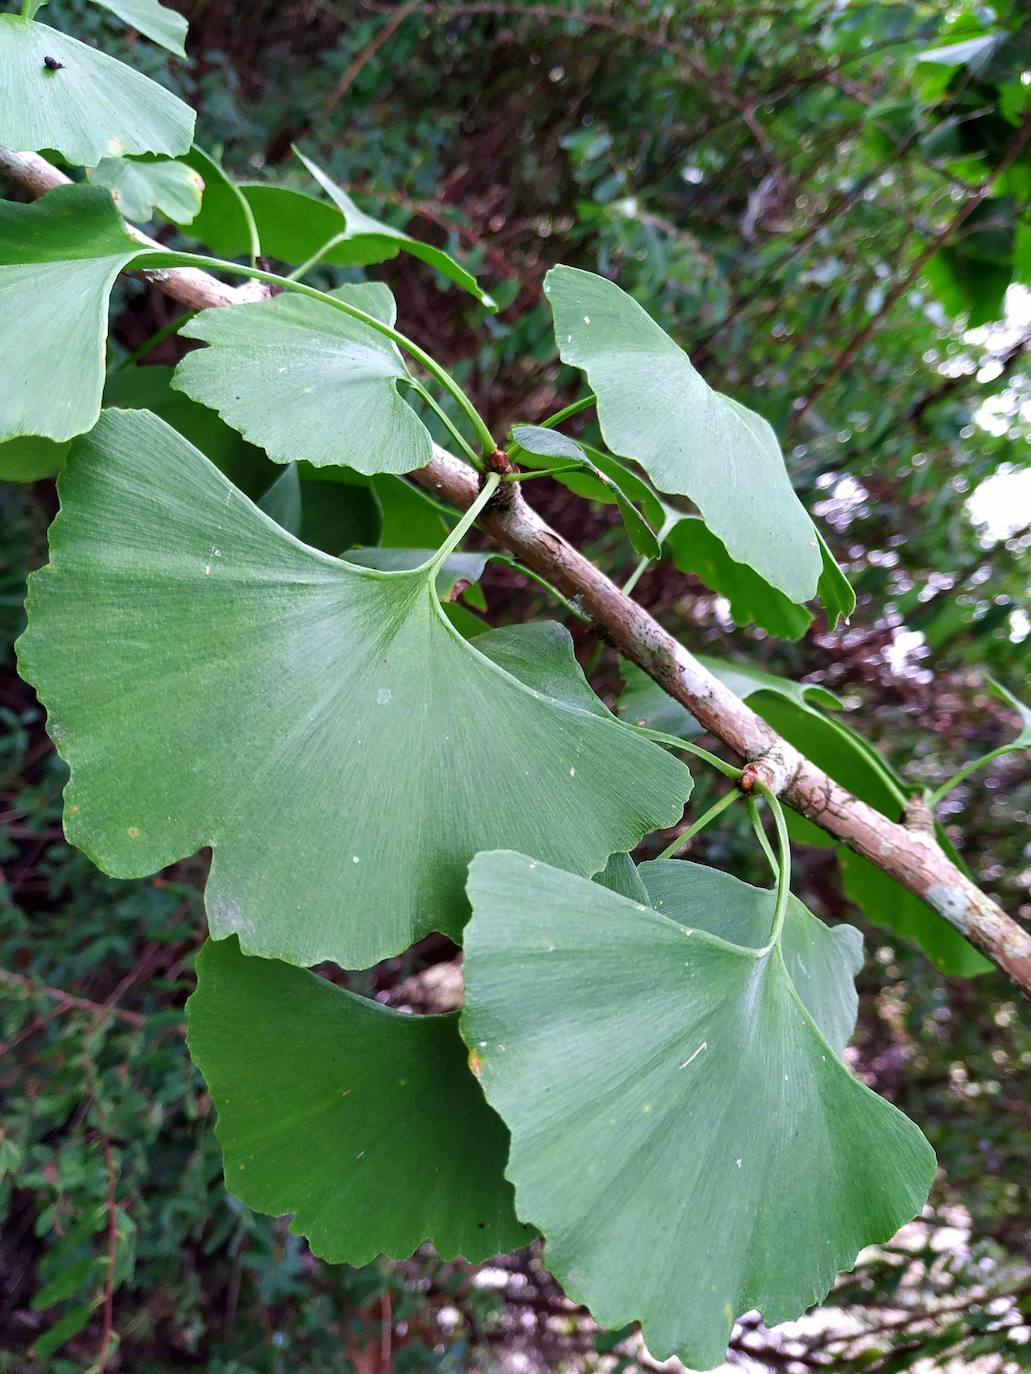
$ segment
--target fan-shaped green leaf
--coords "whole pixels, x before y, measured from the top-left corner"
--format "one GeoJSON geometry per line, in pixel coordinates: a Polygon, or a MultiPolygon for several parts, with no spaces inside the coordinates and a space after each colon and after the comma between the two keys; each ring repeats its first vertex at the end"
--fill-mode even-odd
{"type": "Polygon", "coordinates": [[[12,13],[0,15],[0,145],[24,151],[54,149],[75,166],[95,166],[105,157],[151,152],[177,156],[190,148],[196,114],[169,91],[115,59],[48,26],[12,13]],[[59,66],[46,65],[44,58],[51,57],[59,66]]]}
{"type": "Polygon", "coordinates": [[[364,241],[371,247],[386,240],[386,247],[395,246],[419,259],[475,297],[488,308],[495,308],[495,302],[489,294],[482,290],[474,277],[466,271],[446,253],[368,215],[359,208],[341,187],[314,162],[296,149],[300,159],[310,174],[329,196],[343,216],[345,234],[349,241],[364,241]]]}
{"type": "Polygon", "coordinates": [[[597,396],[599,422],[608,447],[618,454],[638,461],[660,490],[689,497],[734,561],[747,564],[792,600],[802,603],[815,595],[823,563],[815,528],[791,487],[776,437],[766,420],[708,387],[678,346],[631,297],[610,281],[579,269],[556,267],[549,272],[544,286],[554,314],[556,338],[563,361],[584,369],[597,396]]]}
{"type": "Polygon", "coordinates": [[[31,205],[0,202],[0,292],[4,301],[0,319],[0,351],[4,357],[5,377],[0,392],[0,440],[31,434],[59,441],[75,436],[94,424],[99,414],[104,378],[104,343],[107,332],[107,303],[115,277],[140,251],[140,245],[131,238],[107,191],[98,187],[67,186],[54,189],[31,205]]]}
{"type": "MultiPolygon", "coordinates": [[[[923,1205],[934,1171],[934,1155],[915,1126],[849,1074],[814,1019],[793,979],[800,953],[819,947],[832,972],[817,1011],[838,1042],[852,1012],[839,1001],[855,958],[854,937],[807,935],[791,957],[782,945],[737,945],[520,854],[478,854],[469,873],[474,916],[466,932],[464,1037],[478,1057],[483,1090],[513,1133],[508,1169],[519,1213],[547,1236],[546,1263],[574,1300],[585,1302],[606,1328],[640,1319],[649,1348],[660,1357],[674,1353],[693,1368],[710,1368],[722,1361],[735,1315],[758,1307],[769,1325],[795,1316],[826,1293],[839,1269],[852,1264],[863,1245],[886,1240],[923,1205]]],[[[688,896],[667,902],[752,941],[770,897],[734,883],[719,892],[720,912],[688,896]]],[[[693,866],[679,862],[685,887],[694,881],[693,866]]]]}
{"type": "MultiPolygon", "coordinates": [[[[223,419],[279,462],[306,461],[316,467],[345,465],[363,473],[386,472],[403,473],[425,465],[432,456],[432,439],[422,422],[398,393],[397,385],[411,378],[396,344],[367,325],[322,302],[286,293],[265,301],[203,311],[182,329],[183,336],[205,340],[210,348],[190,352],[177,367],[173,385],[196,400],[217,410],[223,419]]],[[[394,298],[385,284],[373,283],[341,287],[332,294],[393,325],[396,315],[394,298]]]]}
{"type": "Polygon", "coordinates": [[[188,27],[185,17],[156,0],[92,0],[97,4],[123,20],[126,24],[178,56],[185,57],[185,43],[188,27]]]}
{"type": "Polygon", "coordinates": [[[535,1232],[515,1218],[511,1185],[504,1178],[508,1131],[484,1099],[469,1069],[454,1015],[408,1017],[283,963],[243,956],[235,939],[206,943],[197,960],[198,986],[187,1007],[189,1050],[206,1078],[218,1115],[217,1134],[224,1153],[227,1188],[249,1206],[276,1215],[292,1211],[291,1232],[306,1236],[314,1252],[333,1263],[365,1264],[381,1252],[402,1259],[430,1240],[440,1256],[478,1261],[527,1243],[535,1232]]]}
{"type": "Polygon", "coordinates": [[[214,411],[193,401],[183,393],[172,389],[173,367],[157,365],[138,365],[109,372],[104,388],[103,405],[109,408],[151,411],[184,436],[220,469],[244,493],[255,498],[263,494],[281,473],[281,469],[270,462],[265,454],[224,423],[214,411]]]}
{"type": "MultiPolygon", "coordinates": [[[[830,928],[812,914],[799,899],[790,896],[782,940],[782,951],[787,971],[803,1004],[839,1058],[854,1031],[859,1006],[854,981],[863,964],[862,934],[849,924],[830,928]]],[[[657,860],[640,865],[638,871],[648,895],[646,899],[655,910],[688,928],[705,930],[729,943],[757,950],[766,945],[774,921],[775,891],[758,889],[716,869],[684,860],[657,860]]]]}
{"type": "Polygon", "coordinates": [[[757,625],[781,639],[799,639],[814,619],[811,613],[769,583],[745,563],[735,562],[701,517],[685,515],[673,525],[666,537],[675,565],[682,572],[696,576],[711,590],[727,599],[731,617],[737,626],[757,625]]]}
{"type": "Polygon", "coordinates": [[[90,176],[90,183],[108,188],[119,210],[128,219],[145,223],[153,218],[155,209],[175,224],[188,224],[200,210],[203,184],[200,174],[183,162],[172,160],[141,161],[124,158],[104,158],[90,176]]]}
{"type": "Polygon", "coordinates": [[[597,872],[613,852],[632,849],[646,831],[676,823],[691,786],[683,765],[623,727],[526,687],[462,639],[444,619],[433,589],[433,568],[390,574],[345,564],[298,543],[253,506],[204,457],[158,419],[138,412],[109,412],[73,450],[59,486],[63,509],[51,529],[51,562],[32,578],[19,662],[49,712],[49,728],[72,771],[64,802],[67,835],[106,871],[123,876],[147,874],[207,844],[214,849],[206,901],[213,936],[239,933],[244,950],[303,964],[330,958],[347,967],[366,967],[435,929],[458,936],[465,917],[464,867],[476,849],[508,839],[584,873],[597,872]]]}
{"type": "MultiPolygon", "coordinates": [[[[439,566],[435,581],[437,594],[442,602],[454,600],[462,589],[477,582],[491,557],[490,553],[463,552],[448,555],[439,566]]],[[[348,550],[347,559],[353,564],[385,571],[406,571],[424,566],[434,555],[434,549],[397,548],[381,546],[348,550]]]]}

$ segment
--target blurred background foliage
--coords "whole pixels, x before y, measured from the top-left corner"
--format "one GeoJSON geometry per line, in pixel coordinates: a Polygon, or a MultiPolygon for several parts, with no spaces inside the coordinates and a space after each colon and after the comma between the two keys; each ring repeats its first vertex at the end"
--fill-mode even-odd
{"type": "MultiPolygon", "coordinates": [[[[634,594],[692,647],[829,687],[908,782],[933,785],[1013,732],[1013,716],[984,686],[985,669],[1022,695],[1028,681],[1031,524],[1031,39],[1023,6],[821,0],[595,0],[360,3],[356,0],[176,0],[191,21],[190,64],[171,62],[82,0],[54,0],[42,18],[118,54],[181,92],[199,108],[198,138],[238,178],[310,186],[290,147],[298,143],[376,214],[446,248],[479,273],[503,307],[493,316],[407,257],[367,271],[395,289],[403,328],[457,374],[500,435],[516,420],[537,421],[577,396],[578,377],[556,365],[541,278],[559,260],[614,276],[672,331],[710,382],[759,410],[776,426],[801,497],[820,519],[860,598],[852,623],[831,633],[820,618],[797,644],[734,628],[725,603],[666,562],[645,572],[634,594]]],[[[533,1252],[476,1269],[426,1256],[354,1270],[319,1263],[282,1223],[252,1214],[224,1193],[205,1089],[185,1054],[181,1015],[203,926],[201,859],[144,882],[113,882],[61,841],[61,771],[12,659],[26,572],[43,561],[53,484],[0,487],[0,747],[0,1374],[207,1369],[217,1374],[658,1369],[631,1332],[600,1332],[556,1290],[533,1252]]],[[[864,921],[845,901],[831,850],[800,847],[795,888],[825,918],[857,920],[868,940],[853,1069],[925,1128],[942,1166],[927,1216],[860,1262],[813,1315],[772,1332],[743,1320],[727,1358],[746,1369],[1015,1370],[1028,1364],[1029,1064],[1026,1012],[1002,976],[946,980],[914,949],[864,921]]],[[[1031,917],[1031,766],[1018,753],[968,780],[945,804],[949,832],[982,883],[1016,916],[1031,917]]],[[[635,562],[611,507],[586,504],[547,478],[533,483],[533,503],[618,578],[635,562]]],[[[350,983],[393,1004],[429,1008],[454,950],[433,939],[350,983]]],[[[175,305],[139,282],[116,292],[111,361],[116,366],[174,317],[175,305]]],[[[490,563],[479,585],[493,624],[557,613],[516,571],[490,563]]],[[[728,823],[694,841],[691,856],[764,882],[744,829],[728,823]]],[[[613,656],[570,621],[596,686],[612,701],[621,684],[613,656]]],[[[257,464],[240,480],[257,497],[279,472],[257,464]]],[[[174,363],[184,346],[172,338],[147,353],[147,365],[174,363]]],[[[327,284],[362,274],[320,267],[327,284]]]]}

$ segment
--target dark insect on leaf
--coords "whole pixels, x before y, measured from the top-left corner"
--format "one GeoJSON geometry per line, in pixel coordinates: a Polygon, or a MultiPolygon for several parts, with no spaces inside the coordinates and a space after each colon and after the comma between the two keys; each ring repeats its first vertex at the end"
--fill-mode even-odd
{"type": "Polygon", "coordinates": [[[64,68],[64,64],[52,56],[46,55],[44,58],[44,67],[50,71],[57,71],[64,68]]]}

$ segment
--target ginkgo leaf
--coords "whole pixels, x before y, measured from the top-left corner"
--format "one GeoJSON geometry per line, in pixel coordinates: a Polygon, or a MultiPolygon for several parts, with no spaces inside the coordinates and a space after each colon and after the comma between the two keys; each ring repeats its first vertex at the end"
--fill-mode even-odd
{"type": "Polygon", "coordinates": [[[0,19],[0,145],[26,151],[54,149],[75,166],[95,166],[105,157],[152,152],[175,156],[189,150],[196,114],[168,90],[100,51],[43,24],[14,14],[1,14],[0,19]],[[47,56],[57,65],[45,64],[47,56]]]}
{"type": "MultiPolygon", "coordinates": [[[[545,1262],[574,1301],[584,1302],[605,1328],[640,1320],[648,1348],[660,1358],[674,1353],[693,1369],[707,1369],[722,1362],[735,1316],[757,1307],[769,1325],[794,1317],[821,1297],[866,1244],[885,1241],[922,1207],[936,1168],[933,1153],[915,1126],[848,1073],[813,1013],[839,1044],[852,1012],[841,999],[856,958],[853,937],[805,935],[790,952],[788,937],[754,947],[770,895],[714,876],[703,900],[663,891],[668,909],[700,918],[691,928],[637,902],[520,854],[479,854],[469,869],[473,917],[466,931],[464,1038],[476,1056],[484,1094],[510,1127],[512,1139],[507,1175],[515,1185],[517,1212],[546,1235],[545,1262]],[[833,971],[821,990],[827,1003],[809,1008],[795,979],[801,958],[817,949],[833,971]],[[748,941],[738,945],[710,932],[715,926],[748,941]]],[[[685,888],[695,881],[694,865],[676,863],[685,888]]]]}
{"type": "MultiPolygon", "coordinates": [[[[859,1004],[854,981],[863,964],[862,934],[851,925],[826,926],[793,894],[789,899],[782,939],[782,951],[786,969],[803,1004],[839,1059],[854,1031],[859,1004]]],[[[727,942],[757,950],[766,945],[773,923],[776,893],[751,886],[724,872],[684,860],[660,860],[643,863],[638,870],[652,908],[687,928],[705,930],[727,942]]]]}
{"type": "Polygon", "coordinates": [[[0,346],[6,374],[0,392],[0,440],[29,434],[64,441],[88,429],[99,416],[103,386],[108,297],[117,274],[141,251],[117,212],[108,191],[98,187],[60,186],[30,205],[0,201],[0,294],[4,300],[0,320],[0,346]]]}
{"type": "Polygon", "coordinates": [[[337,184],[307,159],[302,159],[310,172],[333,200],[333,204],[290,187],[252,182],[235,183],[210,156],[196,147],[187,158],[205,179],[207,188],[204,205],[189,231],[222,256],[234,258],[250,250],[250,222],[252,218],[265,256],[298,265],[314,259],[337,266],[361,266],[389,260],[403,250],[425,261],[450,280],[493,309],[493,299],[480,288],[474,277],[447,254],[365,214],[337,184]]]}
{"type": "Polygon", "coordinates": [[[385,240],[387,246],[395,246],[424,262],[445,277],[460,286],[489,308],[496,308],[492,297],[480,287],[475,278],[461,267],[445,251],[423,242],[370,216],[360,209],[344,190],[313,161],[299,151],[295,150],[309,173],[329,196],[343,216],[345,236],[352,241],[366,241],[370,246],[385,240]]]}
{"type": "Polygon", "coordinates": [[[747,564],[793,601],[804,602],[815,596],[824,563],[815,527],[794,493],[775,434],[765,419],[709,387],[692,366],[688,357],[631,297],[610,281],[582,270],[559,266],[548,272],[544,289],[552,308],[561,360],[584,370],[597,396],[598,419],[608,448],[639,463],[660,491],[689,497],[734,562],[747,564]]]}
{"type": "MultiPolygon", "coordinates": [[[[173,385],[194,399],[217,410],[221,417],[278,462],[306,461],[316,467],[345,465],[361,473],[407,472],[426,465],[432,455],[432,440],[425,426],[398,393],[398,384],[412,379],[395,343],[369,326],[320,301],[284,293],[265,301],[201,311],[180,331],[184,337],[203,339],[210,347],[187,354],[176,370],[173,385]]],[[[397,314],[390,289],[379,282],[341,287],[332,294],[392,326],[397,314]]]]}
{"type": "Polygon", "coordinates": [[[118,876],[141,876],[210,844],[213,854],[206,899],[212,935],[239,934],[243,950],[307,965],[327,958],[354,969],[395,954],[432,930],[459,936],[467,914],[463,890],[465,866],[475,850],[507,840],[587,874],[600,870],[612,852],[632,849],[646,831],[675,824],[690,791],[689,773],[675,759],[620,725],[526,687],[460,637],[443,616],[433,588],[434,567],[389,574],[344,563],[300,544],[254,507],[194,448],[160,421],[142,412],[109,412],[74,448],[58,486],[63,508],[51,528],[51,562],[30,581],[27,630],[19,642],[20,665],[48,711],[50,731],[72,772],[65,796],[65,833],[104,870],[118,876]]]}
{"type": "Polygon", "coordinates": [[[90,183],[108,188],[121,214],[130,220],[146,222],[153,218],[155,209],[175,224],[188,224],[200,210],[204,182],[197,172],[182,161],[170,160],[134,160],[126,158],[106,158],[89,174],[90,183]]]}
{"type": "MultiPolygon", "coordinates": [[[[462,589],[478,582],[491,556],[489,553],[462,552],[448,555],[439,566],[435,581],[437,594],[442,602],[454,600],[462,589]]],[[[361,566],[388,571],[405,571],[424,566],[434,555],[435,550],[385,547],[354,548],[347,552],[347,561],[361,566]]]]}
{"type": "Polygon", "coordinates": [[[125,24],[180,57],[185,57],[185,43],[188,27],[185,17],[156,0],[92,0],[97,4],[123,20],[125,24]]]}
{"type": "Polygon", "coordinates": [[[64,466],[71,441],[57,443],[50,439],[35,437],[21,437],[0,442],[0,480],[31,482],[55,474],[64,466]]]}
{"type": "Polygon", "coordinates": [[[518,425],[512,428],[512,438],[522,453],[515,455],[517,463],[527,456],[549,461],[532,465],[545,468],[550,464],[574,463],[584,470],[584,475],[600,487],[617,505],[632,546],[643,558],[656,559],[661,556],[661,549],[654,531],[618,482],[600,469],[579,442],[552,429],[539,426],[518,425]]]}
{"type": "Polygon", "coordinates": [[[733,561],[724,546],[699,515],[683,515],[670,529],[665,538],[675,565],[682,572],[697,576],[710,590],[727,599],[731,618],[737,626],[757,625],[781,639],[799,639],[814,619],[808,610],[770,584],[747,564],[733,561]]]}
{"type": "Polygon", "coordinates": [[[187,1004],[189,1051],[204,1075],[218,1114],[216,1133],[223,1150],[227,1188],[249,1206],[274,1215],[292,1212],[291,1232],[306,1236],[313,1251],[331,1263],[365,1264],[381,1252],[401,1260],[428,1240],[443,1259],[460,1255],[474,1262],[521,1247],[536,1233],[515,1219],[512,1187],[504,1178],[508,1134],[470,1073],[455,1014],[410,1017],[277,961],[245,957],[233,938],[205,945],[197,959],[197,990],[187,1004]]]}

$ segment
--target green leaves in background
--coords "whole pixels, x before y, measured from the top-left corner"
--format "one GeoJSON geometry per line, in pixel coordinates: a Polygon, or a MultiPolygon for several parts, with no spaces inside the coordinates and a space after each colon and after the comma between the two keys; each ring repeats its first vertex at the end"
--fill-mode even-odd
{"type": "MultiPolygon", "coordinates": [[[[177,368],[173,385],[219,412],[222,418],[279,463],[304,460],[316,467],[344,465],[363,473],[406,472],[425,465],[432,455],[432,440],[424,425],[398,393],[398,383],[413,380],[395,343],[373,328],[320,301],[284,293],[266,301],[204,310],[182,329],[183,337],[203,339],[210,347],[188,353],[177,368]]],[[[331,294],[393,326],[397,309],[390,289],[379,282],[341,287],[331,294]]]]}
{"type": "Polygon", "coordinates": [[[49,729],[71,770],[64,811],[68,837],[106,871],[118,876],[145,875],[208,844],[214,849],[206,902],[213,936],[239,934],[243,949],[305,965],[330,958],[349,968],[369,966],[434,930],[458,936],[465,921],[464,868],[476,850],[508,841],[587,874],[601,870],[612,852],[631,850],[645,832],[677,821],[691,787],[689,773],[674,759],[620,725],[526,687],[463,640],[444,619],[433,589],[434,568],[391,574],[347,565],[300,544],[252,506],[201,454],[154,416],[110,411],[74,449],[59,485],[63,509],[51,529],[51,562],[30,581],[28,628],[19,645],[21,669],[49,711],[49,729]]]}
{"type": "Polygon", "coordinates": [[[176,156],[190,149],[196,114],[166,89],[113,58],[46,25],[10,13],[0,17],[0,145],[23,151],[55,150],[75,166],[95,166],[106,157],[152,152],[176,156]],[[61,66],[53,69],[43,61],[48,56],[61,66]]]}
{"type": "Polygon", "coordinates": [[[547,275],[544,288],[554,314],[556,337],[562,361],[584,369],[597,396],[599,421],[607,445],[617,454],[638,461],[660,490],[685,496],[694,501],[707,525],[736,562],[747,564],[792,600],[802,603],[816,594],[823,562],[814,526],[791,487],[776,437],[765,419],[708,387],[678,346],[633,299],[608,280],[577,269],[556,266],[547,275]]]}
{"type": "Polygon", "coordinates": [[[522,462],[524,456],[548,459],[556,466],[574,464],[583,469],[584,474],[602,487],[606,497],[617,505],[633,547],[641,556],[657,560],[661,555],[661,548],[654,532],[631,498],[617,480],[607,474],[591,459],[583,446],[575,440],[552,429],[539,426],[517,425],[512,429],[512,438],[523,452],[515,454],[516,462],[522,462]]]}
{"type": "Polygon", "coordinates": [[[0,441],[28,434],[61,441],[91,428],[99,415],[103,383],[108,299],[116,276],[141,251],[117,212],[108,191],[97,187],[68,186],[56,188],[29,206],[0,200],[0,290],[4,299],[0,319],[0,349],[5,360],[5,380],[0,392],[0,441]]]}
{"type": "Polygon", "coordinates": [[[515,1219],[512,1187],[504,1178],[508,1134],[469,1071],[455,1015],[412,1016],[388,1009],[287,964],[243,956],[234,938],[205,945],[197,960],[197,990],[188,1003],[189,1052],[204,1074],[219,1117],[216,1130],[224,1155],[227,1188],[249,1206],[276,1215],[292,1211],[291,1232],[306,1236],[314,1252],[332,1263],[365,1264],[381,1253],[404,1259],[429,1240],[443,1259],[460,1255],[473,1262],[526,1245],[535,1232],[515,1219]]]}
{"type": "Polygon", "coordinates": [[[836,1053],[854,1015],[854,999],[844,991],[855,969],[856,937],[818,933],[794,903],[789,918],[797,933],[769,947],[770,895],[713,872],[695,892],[697,870],[686,862],[654,875],[673,918],[517,853],[479,854],[471,866],[469,888],[474,914],[466,932],[464,1038],[479,1059],[482,1088],[513,1133],[507,1174],[515,1185],[517,1210],[547,1235],[546,1262],[573,1300],[585,1302],[602,1325],[615,1328],[640,1319],[649,1349],[660,1358],[674,1353],[695,1369],[721,1363],[735,1316],[758,1307],[768,1325],[793,1318],[820,1298],[865,1245],[886,1240],[922,1207],[935,1172],[934,1155],[915,1125],[851,1076],[836,1053]],[[825,965],[817,1003],[800,964],[815,950],[825,965]]]}
{"type": "Polygon", "coordinates": [[[175,224],[188,224],[200,210],[204,183],[199,174],[184,162],[172,160],[136,160],[125,158],[104,158],[89,177],[90,183],[108,188],[120,213],[130,220],[146,222],[153,218],[155,209],[175,224]]]}

